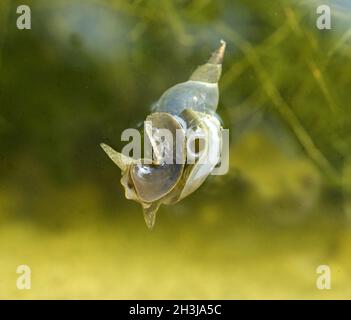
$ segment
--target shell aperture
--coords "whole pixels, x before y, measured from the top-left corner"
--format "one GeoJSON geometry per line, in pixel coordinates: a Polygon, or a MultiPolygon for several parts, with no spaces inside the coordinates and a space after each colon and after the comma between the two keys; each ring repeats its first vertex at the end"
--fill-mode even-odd
{"type": "Polygon", "coordinates": [[[121,183],[125,189],[126,198],[139,202],[143,208],[144,218],[148,228],[152,229],[155,223],[156,213],[161,204],[173,204],[183,199],[200,187],[220,161],[222,142],[221,134],[223,129],[216,113],[219,97],[218,83],[221,73],[221,66],[225,49],[225,42],[221,40],[221,45],[212,55],[206,64],[199,66],[193,73],[188,81],[176,85],[165,91],[156,104],[154,112],[147,117],[145,123],[145,134],[152,148],[152,155],[150,159],[133,159],[114,150],[102,142],[101,147],[111,159],[121,170],[122,174],[121,183]]]}

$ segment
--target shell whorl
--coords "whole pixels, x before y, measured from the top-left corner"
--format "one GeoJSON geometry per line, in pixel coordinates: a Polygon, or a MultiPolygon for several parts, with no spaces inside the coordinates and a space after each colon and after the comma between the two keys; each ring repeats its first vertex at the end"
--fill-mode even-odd
{"type": "Polygon", "coordinates": [[[166,112],[175,115],[179,115],[185,109],[193,109],[191,110],[207,113],[212,113],[216,111],[219,98],[218,85],[218,81],[221,75],[222,64],[226,43],[222,40],[219,48],[215,51],[213,53],[208,62],[200,66],[193,72],[188,81],[176,85],[170,88],[161,96],[156,105],[154,111],[159,112],[166,112]]]}

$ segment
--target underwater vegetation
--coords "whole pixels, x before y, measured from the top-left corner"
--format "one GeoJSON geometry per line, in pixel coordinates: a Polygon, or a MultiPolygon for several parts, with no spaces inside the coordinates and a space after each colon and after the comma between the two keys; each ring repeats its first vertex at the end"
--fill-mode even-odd
{"type": "Polygon", "coordinates": [[[0,5],[0,298],[252,298],[350,298],[351,269],[350,234],[351,200],[351,119],[349,112],[351,97],[351,10],[348,0],[322,1],[332,8],[331,30],[319,30],[316,26],[318,1],[276,0],[265,1],[149,0],[26,1],[31,8],[32,30],[17,30],[16,23],[18,1],[4,0],[0,5]],[[218,87],[220,97],[217,111],[223,127],[230,129],[229,172],[222,176],[209,176],[196,191],[175,205],[160,207],[156,227],[149,233],[140,217],[140,204],[125,200],[119,169],[106,158],[99,145],[102,141],[115,150],[121,150],[128,141],[122,141],[121,134],[125,128],[142,129],[143,122],[157,107],[157,100],[167,89],[188,79],[218,45],[219,38],[225,40],[227,45],[218,87]],[[23,263],[32,268],[32,290],[16,290],[16,267],[23,263]],[[316,270],[319,265],[329,265],[332,273],[332,290],[316,289],[316,270]]]}

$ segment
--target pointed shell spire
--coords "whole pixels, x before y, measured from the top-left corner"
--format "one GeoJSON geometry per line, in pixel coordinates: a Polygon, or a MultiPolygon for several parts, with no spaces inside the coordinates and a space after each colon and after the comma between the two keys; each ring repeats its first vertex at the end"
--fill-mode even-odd
{"type": "Polygon", "coordinates": [[[198,67],[191,75],[189,80],[206,82],[209,83],[217,83],[221,75],[222,65],[226,44],[225,41],[221,40],[221,44],[212,54],[210,58],[207,63],[198,67]]]}

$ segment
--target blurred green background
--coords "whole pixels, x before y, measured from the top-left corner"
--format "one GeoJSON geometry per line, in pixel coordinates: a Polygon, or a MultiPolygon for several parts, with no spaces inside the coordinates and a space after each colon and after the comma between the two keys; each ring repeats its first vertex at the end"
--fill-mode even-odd
{"type": "Polygon", "coordinates": [[[0,5],[0,298],[89,298],[149,299],[318,298],[351,298],[351,236],[350,232],[351,202],[351,76],[351,3],[347,0],[314,1],[254,0],[219,1],[97,0],[17,1],[1,0],[0,5]],[[197,65],[204,63],[222,38],[228,42],[220,88],[221,99],[218,111],[231,135],[230,172],[224,176],[211,176],[199,190],[175,206],[161,207],[155,228],[151,233],[145,226],[139,204],[125,199],[119,171],[100,149],[99,143],[103,141],[120,150],[123,145],[119,136],[126,127],[138,128],[159,96],[170,86],[186,80],[197,65]],[[332,10],[332,29],[321,31],[316,28],[316,7],[328,3],[332,10]],[[16,7],[21,4],[30,5],[32,12],[32,30],[16,29],[16,7]],[[32,289],[20,291],[16,287],[16,267],[22,264],[30,266],[32,273],[32,289]],[[332,290],[316,289],[317,267],[323,264],[330,266],[332,273],[332,290]]]}

